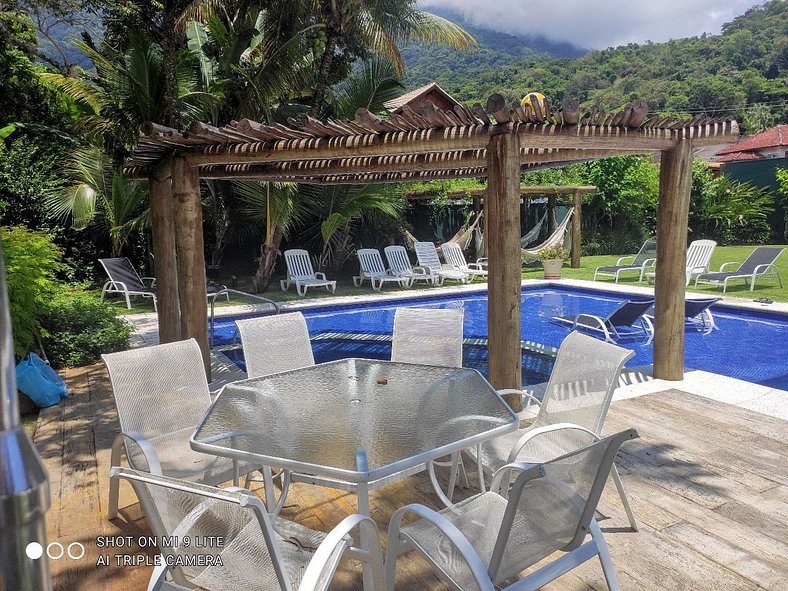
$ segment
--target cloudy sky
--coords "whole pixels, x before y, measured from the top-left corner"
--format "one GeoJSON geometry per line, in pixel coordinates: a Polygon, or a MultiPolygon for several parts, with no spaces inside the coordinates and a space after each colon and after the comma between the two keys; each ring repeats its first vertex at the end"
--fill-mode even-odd
{"type": "Polygon", "coordinates": [[[598,49],[635,42],[640,43],[650,40],[656,42],[708,33],[718,34],[722,24],[743,13],[751,7],[763,3],[757,0],[564,0],[549,2],[532,2],[528,0],[418,0],[421,8],[438,7],[458,10],[472,23],[492,29],[514,34],[541,35],[551,39],[570,42],[580,47],[598,49]]]}

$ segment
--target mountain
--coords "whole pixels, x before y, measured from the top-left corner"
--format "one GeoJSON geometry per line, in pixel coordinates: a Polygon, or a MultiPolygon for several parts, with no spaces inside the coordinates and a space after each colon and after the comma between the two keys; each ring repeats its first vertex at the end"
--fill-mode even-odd
{"type": "Polygon", "coordinates": [[[734,116],[749,132],[788,120],[788,1],[773,0],[750,10],[723,26],[721,34],[672,40],[665,43],[632,44],[568,57],[560,54],[561,48],[542,45],[537,49],[510,35],[467,27],[482,45],[479,51],[463,53],[436,46],[407,46],[404,53],[408,67],[407,84],[413,87],[434,80],[461,102],[484,102],[491,93],[499,92],[509,101],[518,100],[529,92],[542,91],[554,105],[565,96],[578,97],[585,108],[596,106],[608,112],[638,99],[647,100],[651,112],[669,114],[706,114],[712,116],[734,116]]]}

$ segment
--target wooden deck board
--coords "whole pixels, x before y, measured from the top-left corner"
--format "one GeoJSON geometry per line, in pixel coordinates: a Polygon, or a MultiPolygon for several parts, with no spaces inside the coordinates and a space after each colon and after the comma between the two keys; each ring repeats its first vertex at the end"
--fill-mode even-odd
{"type": "MultiPolygon", "coordinates": [[[[674,390],[613,403],[605,430],[610,433],[631,426],[640,428],[642,439],[630,443],[619,453],[618,466],[642,531],[631,532],[615,488],[609,485],[604,492],[598,517],[624,590],[657,589],[784,589],[788,574],[788,460],[788,422],[674,390]]],[[[107,374],[101,365],[66,372],[72,395],[58,406],[42,411],[35,440],[50,475],[52,506],[47,518],[49,541],[84,543],[88,552],[82,561],[51,561],[56,590],[144,591],[151,571],[151,566],[96,566],[97,556],[122,554],[128,551],[96,548],[96,536],[134,536],[149,533],[130,487],[121,485],[121,518],[110,523],[106,518],[108,477],[112,439],[119,429],[107,374]]],[[[326,532],[357,508],[353,494],[300,483],[294,484],[282,516],[326,532]]],[[[371,492],[371,513],[381,529],[383,542],[390,515],[401,505],[416,502],[439,508],[425,472],[371,492]]],[[[412,554],[401,559],[398,568],[398,589],[448,589],[431,571],[426,562],[412,554]]],[[[607,589],[598,561],[592,560],[545,587],[545,591],[586,591],[607,589]]],[[[354,563],[344,562],[332,588],[340,591],[360,588],[360,569],[354,563]]],[[[475,493],[475,470],[469,465],[470,490],[459,489],[458,499],[475,493]]],[[[131,549],[132,555],[153,556],[153,550],[131,549]]]]}

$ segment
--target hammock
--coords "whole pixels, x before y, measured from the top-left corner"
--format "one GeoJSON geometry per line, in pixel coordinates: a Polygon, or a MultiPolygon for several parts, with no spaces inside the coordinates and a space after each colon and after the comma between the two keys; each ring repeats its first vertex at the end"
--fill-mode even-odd
{"type": "Polygon", "coordinates": [[[573,212],[573,210],[569,209],[565,218],[552,234],[541,244],[531,249],[521,249],[522,256],[523,260],[532,260],[537,259],[541,251],[547,248],[559,246],[564,244],[564,235],[573,212]]]}
{"type": "Polygon", "coordinates": [[[521,248],[525,248],[535,240],[537,239],[539,235],[544,221],[547,215],[547,210],[545,212],[532,229],[529,230],[521,239],[521,248]]]}
{"type": "Polygon", "coordinates": [[[473,222],[469,225],[463,226],[450,240],[446,241],[456,243],[464,250],[467,249],[473,236],[474,232],[482,215],[482,212],[479,212],[473,222]]]}
{"type": "Polygon", "coordinates": [[[404,236],[405,244],[408,249],[412,251],[414,250],[414,246],[418,239],[411,233],[406,229],[404,232],[404,236]]]}

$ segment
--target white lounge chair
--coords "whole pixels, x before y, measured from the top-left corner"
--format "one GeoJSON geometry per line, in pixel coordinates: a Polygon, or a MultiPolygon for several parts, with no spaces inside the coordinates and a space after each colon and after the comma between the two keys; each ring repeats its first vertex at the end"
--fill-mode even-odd
{"type": "Polygon", "coordinates": [[[412,266],[405,247],[397,245],[384,247],[384,252],[391,271],[405,277],[410,278],[412,284],[418,281],[423,281],[433,285],[442,283],[442,277],[432,274],[431,269],[419,266],[412,266]]]}
{"type": "Polygon", "coordinates": [[[280,281],[280,286],[283,291],[287,291],[292,283],[296,285],[297,293],[301,296],[305,296],[306,292],[309,287],[326,287],[327,290],[333,293],[336,291],[336,281],[327,280],[325,273],[315,273],[312,264],[308,251],[301,249],[291,249],[284,252],[284,257],[287,269],[287,274],[286,279],[280,281]]]}
{"type": "Polygon", "coordinates": [[[457,281],[461,283],[467,283],[469,274],[450,265],[441,263],[438,254],[435,244],[431,242],[416,242],[414,246],[420,267],[430,268],[432,274],[440,277],[444,280],[449,279],[457,281]]]}
{"type": "MultiPolygon", "coordinates": [[[[119,466],[124,449],[130,468],[201,483],[215,485],[236,479],[237,475],[254,471],[249,467],[239,467],[237,473],[231,460],[191,450],[189,439],[211,403],[209,389],[200,348],[194,339],[102,355],[110,376],[121,432],[114,439],[111,454],[111,466],[119,466]]],[[[118,509],[119,485],[117,478],[110,478],[108,510],[109,519],[116,518],[118,509]]]]}
{"type": "Polygon", "coordinates": [[[734,279],[742,279],[750,284],[750,291],[754,290],[756,279],[760,277],[777,277],[779,287],[783,288],[783,284],[779,269],[775,263],[784,249],[775,247],[757,247],[743,263],[733,262],[727,262],[722,264],[718,272],[700,274],[695,278],[695,287],[699,284],[723,285],[723,294],[727,289],[728,281],[734,279]],[[739,265],[735,271],[724,271],[727,265],[739,265]]]}
{"type": "MultiPolygon", "coordinates": [[[[711,258],[717,243],[712,240],[696,240],[691,242],[687,250],[686,259],[686,284],[688,286],[693,276],[700,274],[708,273],[711,258]]],[[[649,282],[653,282],[655,275],[655,271],[649,271],[645,274],[649,282]]]]}
{"type": "Polygon", "coordinates": [[[122,478],[133,486],[139,498],[148,523],[157,540],[168,540],[160,548],[161,554],[149,582],[148,589],[203,589],[209,591],[248,590],[273,591],[324,591],[330,583],[341,559],[350,558],[369,565],[372,584],[376,590],[383,587],[382,555],[377,526],[369,516],[349,515],[328,533],[316,531],[294,522],[270,516],[265,506],[253,493],[242,489],[220,489],[156,475],[115,467],[111,473],[113,479],[122,478]],[[355,548],[350,534],[358,528],[367,548],[355,548]],[[169,574],[173,583],[164,581],[169,574]]]}
{"type": "Polygon", "coordinates": [[[488,272],[484,267],[483,262],[467,263],[460,245],[452,242],[448,242],[441,245],[441,251],[447,264],[467,274],[472,278],[477,276],[484,277],[488,277],[488,272]]]}
{"type": "Polygon", "coordinates": [[[614,277],[616,284],[623,272],[637,272],[639,275],[639,281],[643,281],[645,273],[656,265],[656,239],[650,239],[645,241],[640,250],[634,257],[631,263],[625,263],[626,259],[633,258],[629,256],[620,257],[615,266],[600,266],[595,270],[594,281],[599,276],[605,276],[614,277]]]}
{"type": "Polygon", "coordinates": [[[304,316],[301,312],[293,312],[235,321],[242,343],[247,374],[249,378],[264,376],[314,365],[314,358],[307,326],[304,316]]]}
{"type": "Polygon", "coordinates": [[[359,249],[357,252],[360,268],[359,275],[353,277],[353,282],[356,287],[360,287],[366,278],[370,280],[373,290],[380,291],[385,282],[393,282],[398,284],[402,287],[411,287],[411,278],[400,274],[396,271],[391,269],[386,270],[380,252],[376,249],[359,249]]]}
{"type": "Polygon", "coordinates": [[[520,463],[508,464],[493,483],[508,491],[509,473],[516,472],[517,476],[508,498],[497,492],[480,493],[438,513],[422,505],[414,504],[400,508],[392,515],[388,530],[385,577],[387,591],[394,590],[397,557],[404,552],[414,549],[422,555],[436,574],[454,590],[469,591],[502,589],[524,591],[536,590],[590,559],[598,556],[609,589],[618,590],[615,571],[605,540],[594,518],[594,514],[617,451],[624,442],[639,437],[638,431],[630,429],[568,454],[537,465],[520,463]],[[565,553],[515,582],[519,573],[557,551],[565,553]],[[406,515],[418,518],[403,527],[402,522],[406,515]]]}
{"type": "MultiPolygon", "coordinates": [[[[480,487],[483,491],[485,474],[490,476],[506,464],[517,461],[535,463],[548,461],[556,457],[591,444],[601,438],[603,425],[624,363],[634,355],[633,351],[603,342],[574,331],[562,343],[541,402],[527,392],[503,389],[502,394],[521,394],[526,402],[538,404],[538,415],[530,426],[483,443],[465,453],[473,457],[477,464],[480,487]]],[[[630,507],[617,471],[613,465],[612,475],[632,528],[637,531],[637,523],[630,507]]],[[[530,416],[533,406],[528,404],[521,413],[522,417],[530,416]]]]}

